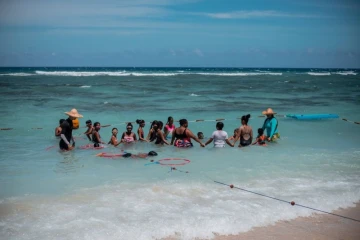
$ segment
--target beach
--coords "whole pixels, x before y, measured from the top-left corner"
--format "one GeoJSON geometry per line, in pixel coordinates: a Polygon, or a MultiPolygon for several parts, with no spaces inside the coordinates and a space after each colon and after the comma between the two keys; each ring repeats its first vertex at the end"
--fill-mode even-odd
{"type": "MultiPolygon", "coordinates": [[[[213,238],[217,240],[236,240],[255,239],[264,240],[271,239],[286,240],[290,239],[297,240],[305,239],[322,240],[341,240],[339,239],[353,240],[360,239],[360,231],[359,222],[345,219],[334,216],[323,214],[315,214],[310,217],[303,217],[288,221],[281,221],[271,226],[259,227],[252,229],[251,231],[233,236],[220,236],[213,238]]],[[[335,211],[334,213],[356,219],[360,219],[360,207],[358,202],[355,207],[352,207],[335,211]]]]}
{"type": "MultiPolygon", "coordinates": [[[[329,236],[339,239],[352,239],[357,236],[356,223],[317,213],[313,210],[289,205],[291,201],[313,208],[358,218],[359,207],[353,208],[360,199],[360,149],[359,145],[360,127],[352,122],[360,121],[359,71],[354,69],[276,69],[210,68],[1,68],[0,73],[0,101],[5,103],[0,110],[2,118],[0,136],[0,235],[6,240],[59,239],[135,239],[139,240],[164,239],[173,236],[186,240],[206,239],[325,239],[329,236]],[[240,126],[239,118],[250,113],[249,124],[256,136],[265,119],[261,112],[270,107],[276,112],[280,137],[277,142],[262,146],[214,148],[212,143],[203,148],[196,141],[193,148],[183,149],[144,142],[115,146],[106,145],[101,149],[83,149],[90,141],[84,136],[86,119],[101,123],[100,135],[104,142],[109,142],[114,127],[119,130],[118,138],[126,129],[126,123],[144,119],[146,124],[144,130],[146,136],[152,121],[159,120],[165,124],[169,116],[174,117],[176,127],[179,119],[186,118],[193,133],[204,132],[205,143],[213,132],[218,121],[222,121],[229,136],[240,126]],[[76,141],[75,150],[68,152],[59,151],[59,138],[54,137],[54,129],[73,107],[84,117],[79,119],[80,128],[73,131],[76,141]],[[287,114],[336,114],[338,119],[300,120],[286,117],[287,114]],[[101,157],[101,153],[118,155],[123,152],[137,154],[155,151],[159,155],[145,158],[117,158],[101,157]],[[173,158],[177,164],[176,169],[160,160],[173,158]]],[[[134,123],[133,133],[139,126],[134,123]]]]}

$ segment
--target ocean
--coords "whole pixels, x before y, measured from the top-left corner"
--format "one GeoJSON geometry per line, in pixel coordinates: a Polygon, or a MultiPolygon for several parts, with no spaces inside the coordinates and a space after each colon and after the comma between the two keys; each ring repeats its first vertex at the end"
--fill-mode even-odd
{"type": "Polygon", "coordinates": [[[159,239],[175,235],[180,239],[211,239],[216,235],[237,234],[258,226],[266,226],[280,220],[287,220],[310,215],[316,212],[215,183],[220,182],[326,211],[349,207],[360,200],[360,125],[352,123],[360,121],[360,71],[355,69],[292,69],[200,68],[0,68],[1,129],[0,138],[0,239],[48,239],[159,239]],[[103,125],[111,125],[100,130],[103,141],[109,141],[112,127],[118,127],[120,136],[125,129],[125,123],[141,119],[146,121],[145,132],[148,132],[151,120],[162,120],[165,124],[169,115],[176,120],[187,118],[192,133],[203,132],[206,141],[215,129],[216,119],[222,119],[229,136],[240,126],[239,116],[251,114],[249,125],[253,127],[255,136],[264,121],[261,112],[269,107],[278,113],[280,140],[267,146],[213,148],[212,143],[203,149],[196,142],[192,149],[178,149],[172,146],[162,146],[141,142],[131,145],[108,146],[100,150],[78,148],[88,143],[83,134],[86,120],[98,121],[103,125]],[[54,131],[60,118],[66,118],[64,112],[75,108],[85,117],[80,120],[80,128],[72,133],[77,137],[75,151],[60,153],[54,131]],[[145,159],[100,158],[95,155],[101,152],[118,153],[123,151],[134,153],[156,151],[158,156],[145,159]],[[339,114],[340,118],[323,120],[297,120],[283,117],[287,114],[315,114],[319,113],[339,114]],[[191,161],[172,170],[170,166],[149,163],[166,158],[183,158],[191,161]]]}

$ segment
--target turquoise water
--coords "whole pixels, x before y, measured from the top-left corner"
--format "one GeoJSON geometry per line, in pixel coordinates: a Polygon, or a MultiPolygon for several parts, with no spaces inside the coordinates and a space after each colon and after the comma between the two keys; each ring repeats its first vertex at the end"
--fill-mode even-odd
{"type": "Polygon", "coordinates": [[[360,121],[360,79],[358,70],[330,69],[254,69],[108,68],[2,68],[0,72],[1,128],[14,128],[0,131],[2,146],[0,150],[0,234],[6,239],[153,239],[180,234],[182,239],[212,238],[215,234],[234,234],[281,220],[310,215],[314,212],[216,184],[215,180],[328,211],[351,206],[360,199],[360,126],[340,119],[308,121],[302,121],[280,117],[284,114],[333,113],[353,121],[360,121]],[[280,140],[266,147],[259,147],[214,149],[211,144],[202,149],[196,142],[193,149],[179,149],[169,146],[156,146],[150,143],[140,143],[130,146],[108,147],[102,150],[84,150],[77,148],[88,143],[82,136],[85,129],[74,130],[74,135],[78,137],[75,151],[63,153],[57,149],[58,141],[52,134],[60,118],[65,118],[64,112],[75,108],[85,117],[79,122],[82,128],[87,119],[113,125],[99,131],[105,142],[110,139],[112,127],[117,127],[120,133],[126,130],[124,122],[145,119],[147,132],[152,119],[166,122],[168,115],[177,119],[186,118],[190,120],[189,127],[194,133],[202,131],[207,138],[215,129],[216,121],[194,122],[198,119],[211,120],[224,117],[225,130],[230,134],[240,123],[237,118],[249,113],[253,116],[249,123],[255,130],[263,125],[264,118],[259,117],[267,107],[271,107],[278,113],[280,140]],[[110,159],[95,157],[98,152],[118,153],[122,150],[135,153],[153,150],[159,154],[156,158],[140,159],[110,159]],[[152,160],[172,157],[189,159],[191,163],[177,167],[178,171],[170,171],[170,167],[155,164],[144,166],[152,160]]]}

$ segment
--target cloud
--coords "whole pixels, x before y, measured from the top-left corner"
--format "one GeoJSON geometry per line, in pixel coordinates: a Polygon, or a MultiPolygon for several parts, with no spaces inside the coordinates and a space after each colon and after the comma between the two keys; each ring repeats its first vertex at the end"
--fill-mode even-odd
{"type": "Polygon", "coordinates": [[[194,49],[193,54],[194,52],[197,56],[202,57],[204,56],[203,52],[199,49],[194,49]]]}
{"type": "Polygon", "coordinates": [[[306,14],[298,14],[288,13],[270,10],[261,11],[259,10],[255,10],[251,11],[234,11],[230,12],[214,13],[195,13],[193,14],[205,16],[212,18],[221,19],[240,19],[261,18],[319,18],[319,16],[306,14]]]}
{"type": "Polygon", "coordinates": [[[0,25],[7,26],[45,26],[54,25],[58,26],[65,22],[72,22],[75,26],[78,22],[82,23],[87,21],[92,23],[101,22],[105,23],[112,19],[121,20],[127,18],[161,18],[174,12],[167,6],[182,4],[192,3],[199,0],[123,0],[119,1],[113,0],[96,1],[92,0],[85,1],[85,0],[74,1],[66,0],[61,1],[43,0],[32,1],[24,0],[13,0],[11,1],[0,1],[0,25]]]}

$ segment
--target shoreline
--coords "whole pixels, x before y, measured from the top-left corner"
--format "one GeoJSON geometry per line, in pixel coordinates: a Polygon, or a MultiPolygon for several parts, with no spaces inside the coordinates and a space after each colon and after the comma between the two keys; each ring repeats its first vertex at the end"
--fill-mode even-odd
{"type": "MultiPolygon", "coordinates": [[[[298,217],[291,220],[279,221],[273,224],[265,226],[255,227],[248,231],[233,235],[221,235],[214,233],[213,240],[247,240],[251,239],[262,240],[302,240],[306,239],[317,240],[356,240],[360,239],[360,223],[352,220],[339,217],[327,214],[319,213],[315,213],[308,217],[298,217]]],[[[360,202],[357,202],[355,207],[341,208],[331,212],[333,213],[360,220],[360,202]]],[[[177,234],[161,239],[164,240],[178,240],[182,239],[181,235],[175,235],[177,234]]],[[[196,238],[193,240],[206,240],[201,238],[196,238]]]]}
{"type": "MultiPolygon", "coordinates": [[[[295,240],[311,239],[316,240],[342,239],[351,240],[355,240],[360,239],[360,222],[355,221],[327,214],[316,213],[308,217],[300,217],[286,221],[280,221],[268,226],[256,227],[247,232],[240,233],[236,235],[219,235],[214,238],[216,240],[239,240],[252,239],[263,240],[267,239],[286,240],[290,239],[295,240]]],[[[360,220],[360,202],[357,202],[355,207],[343,208],[333,211],[333,213],[360,220]]]]}

